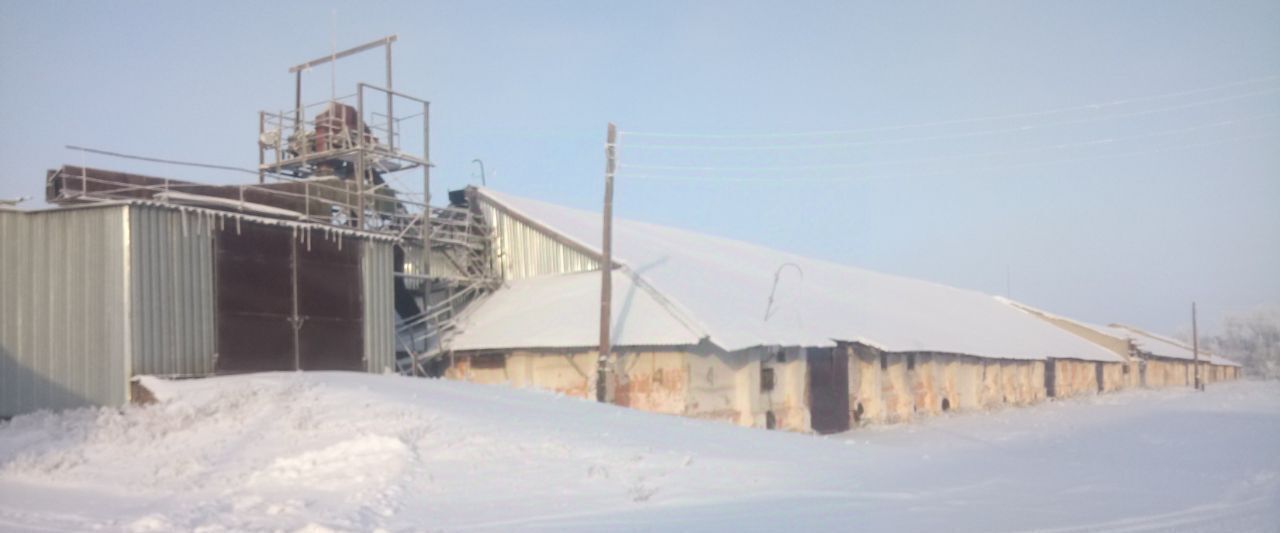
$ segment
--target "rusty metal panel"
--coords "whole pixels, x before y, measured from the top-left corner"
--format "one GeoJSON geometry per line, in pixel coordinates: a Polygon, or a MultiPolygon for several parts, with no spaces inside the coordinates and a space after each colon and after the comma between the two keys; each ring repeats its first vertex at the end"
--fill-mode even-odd
{"type": "Polygon", "coordinates": [[[809,400],[812,429],[817,433],[826,434],[847,431],[850,427],[848,356],[847,352],[830,348],[806,348],[806,357],[808,365],[809,400]]]}
{"type": "Polygon", "coordinates": [[[488,201],[482,196],[478,196],[477,202],[486,221],[494,232],[493,248],[494,262],[504,280],[522,279],[544,275],[598,270],[599,263],[595,255],[587,253],[532,225],[488,201]]]}
{"type": "Polygon", "coordinates": [[[294,345],[292,288],[293,280],[292,248],[294,243],[290,229],[256,224],[242,224],[235,228],[227,228],[215,234],[216,326],[217,355],[216,370],[220,373],[291,370],[296,368],[294,345]]]}
{"type": "Polygon", "coordinates": [[[363,283],[361,263],[362,240],[344,239],[315,232],[246,222],[235,231],[229,228],[216,234],[215,248],[218,372],[246,372],[278,370],[365,370],[363,283]]]}
{"type": "Polygon", "coordinates": [[[374,241],[365,241],[363,248],[362,262],[364,363],[366,371],[377,373],[395,370],[395,310],[393,248],[393,244],[374,241]]]}
{"type": "Polygon", "coordinates": [[[298,363],[301,370],[363,370],[363,313],[361,283],[360,246],[355,242],[347,243],[344,248],[342,239],[311,239],[304,245],[295,243],[297,311],[300,325],[298,336],[298,363]]]}
{"type": "Polygon", "coordinates": [[[128,206],[115,205],[30,212],[0,211],[0,416],[11,416],[41,409],[61,409],[93,405],[119,406],[128,400],[127,382],[130,375],[129,248],[128,206]]]}
{"type": "Polygon", "coordinates": [[[214,371],[214,305],[212,259],[212,237],[216,223],[212,214],[203,211],[152,206],[132,206],[129,211],[131,256],[131,316],[133,343],[132,364],[134,374],[177,375],[208,375],[214,371]]]}

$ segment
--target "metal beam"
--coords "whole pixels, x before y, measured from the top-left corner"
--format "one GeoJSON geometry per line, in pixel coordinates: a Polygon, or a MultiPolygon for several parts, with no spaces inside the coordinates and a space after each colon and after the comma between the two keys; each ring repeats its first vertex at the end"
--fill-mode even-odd
{"type": "Polygon", "coordinates": [[[290,68],[288,72],[293,73],[302,71],[339,59],[364,51],[382,46],[388,46],[397,40],[397,36],[393,34],[389,36],[342,51],[327,55],[290,68]]]}

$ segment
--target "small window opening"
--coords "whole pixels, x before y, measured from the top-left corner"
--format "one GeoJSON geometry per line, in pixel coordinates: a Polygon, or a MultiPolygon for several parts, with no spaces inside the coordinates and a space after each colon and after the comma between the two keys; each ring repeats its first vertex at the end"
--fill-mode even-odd
{"type": "Polygon", "coordinates": [[[775,379],[775,373],[773,368],[762,368],[761,373],[760,387],[762,392],[769,392],[774,389],[775,379]]]}
{"type": "Polygon", "coordinates": [[[864,408],[862,403],[858,402],[855,407],[854,414],[854,421],[859,423],[864,413],[864,408]]]}
{"type": "Polygon", "coordinates": [[[776,361],[781,363],[786,361],[787,356],[785,350],[780,350],[776,351],[775,357],[776,361]]]}
{"type": "Polygon", "coordinates": [[[1129,365],[1125,365],[1121,368],[1123,368],[1122,372],[1124,375],[1128,375],[1131,373],[1131,369],[1129,365]]]}
{"type": "Polygon", "coordinates": [[[887,360],[887,356],[885,353],[881,353],[879,357],[880,359],[880,366],[882,370],[887,370],[888,366],[887,360]]]}
{"type": "Polygon", "coordinates": [[[945,412],[949,411],[950,407],[950,403],[948,398],[943,398],[941,404],[941,409],[944,413],[945,412]]]}
{"type": "Polygon", "coordinates": [[[776,422],[776,417],[773,411],[766,411],[766,428],[771,430],[776,428],[777,420],[776,422]]]}
{"type": "Polygon", "coordinates": [[[916,361],[915,354],[907,354],[907,370],[914,370],[916,361]]]}

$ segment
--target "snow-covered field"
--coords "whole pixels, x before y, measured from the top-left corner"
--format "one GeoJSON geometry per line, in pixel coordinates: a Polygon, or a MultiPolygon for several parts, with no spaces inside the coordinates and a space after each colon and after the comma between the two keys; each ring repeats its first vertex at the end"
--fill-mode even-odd
{"type": "Polygon", "coordinates": [[[0,530],[238,531],[243,530],[618,530],[1109,531],[1280,531],[1280,383],[1247,382],[1215,385],[1202,395],[1187,390],[1137,391],[1005,411],[945,416],[910,425],[865,429],[827,438],[756,430],[627,410],[539,392],[455,382],[345,373],[280,373],[153,384],[163,401],[153,406],[22,416],[0,426],[0,530]]]}

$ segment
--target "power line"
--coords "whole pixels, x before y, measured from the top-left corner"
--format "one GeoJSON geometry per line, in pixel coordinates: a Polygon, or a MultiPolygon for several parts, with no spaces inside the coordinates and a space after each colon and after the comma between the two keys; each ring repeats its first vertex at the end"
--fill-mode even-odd
{"type": "Polygon", "coordinates": [[[1017,150],[1010,150],[918,158],[911,158],[865,163],[816,165],[750,166],[644,165],[622,164],[619,168],[642,170],[667,170],[713,172],[764,172],[777,171],[850,169],[918,163],[1026,154],[1070,148],[1111,144],[1121,142],[1167,136],[1241,123],[1277,116],[1280,112],[1271,112],[1178,128],[1166,129],[1137,135],[1101,138],[1084,141],[1041,146],[1017,150]]]}
{"type": "Polygon", "coordinates": [[[1176,92],[1128,98],[1116,100],[1029,112],[945,120],[901,125],[855,129],[749,134],[681,133],[621,131],[620,136],[704,139],[765,139],[860,134],[918,128],[1044,116],[1078,111],[1095,110],[1142,102],[1210,92],[1222,89],[1259,83],[1280,79],[1280,74],[1229,82],[1213,86],[1176,92]]]}
{"type": "Polygon", "coordinates": [[[771,151],[801,149],[815,149],[912,143],[930,141],[976,137],[1018,132],[1024,132],[1036,129],[1067,125],[1087,123],[1153,114],[1196,107],[1267,94],[1280,93],[1280,87],[1260,91],[1134,112],[1053,122],[1036,125],[1031,125],[967,132],[892,139],[874,139],[854,141],[794,144],[754,145],[699,145],[677,144],[622,144],[625,149],[644,149],[690,151],[771,151]]]}
{"type": "MultiPolygon", "coordinates": [[[[127,154],[103,150],[70,145],[66,145],[64,148],[90,153],[128,159],[175,165],[223,170],[240,172],[258,175],[260,171],[238,167],[223,165],[183,161],[127,154]]],[[[275,173],[267,172],[267,174],[277,175],[275,173]]]]}
{"type": "Polygon", "coordinates": [[[749,176],[649,175],[643,174],[619,175],[620,180],[667,181],[742,183],[747,182],[774,183],[808,181],[840,182],[845,181],[866,181],[926,177],[956,174],[962,172],[980,172],[1018,168],[1052,165],[1082,161],[1117,158],[1198,148],[1234,142],[1273,137],[1273,133],[1223,138],[1208,142],[1167,146],[1144,150],[1076,157],[1053,160],[1005,164],[959,170],[954,169],[919,173],[848,176],[803,176],[786,178],[749,176]]]}

